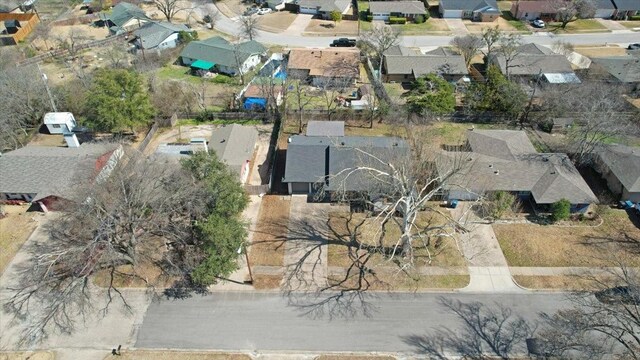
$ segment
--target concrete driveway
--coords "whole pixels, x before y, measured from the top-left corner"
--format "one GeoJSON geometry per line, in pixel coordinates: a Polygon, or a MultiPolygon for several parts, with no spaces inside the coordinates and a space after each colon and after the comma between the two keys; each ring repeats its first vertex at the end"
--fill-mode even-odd
{"type": "Polygon", "coordinates": [[[469,32],[467,28],[463,22],[462,19],[444,19],[447,25],[452,32],[453,36],[467,35],[469,32]]]}
{"type": "Polygon", "coordinates": [[[298,14],[295,20],[291,23],[287,29],[280,33],[280,35],[287,36],[298,36],[302,34],[312,21],[313,15],[307,14],[298,14]]]}

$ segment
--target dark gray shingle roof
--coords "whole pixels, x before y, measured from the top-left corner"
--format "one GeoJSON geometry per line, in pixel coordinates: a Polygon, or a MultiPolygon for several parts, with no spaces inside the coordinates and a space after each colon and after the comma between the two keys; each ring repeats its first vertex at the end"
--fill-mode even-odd
{"type": "MultiPolygon", "coordinates": [[[[404,56],[400,55],[385,55],[384,59],[385,69],[387,74],[414,74],[415,77],[431,73],[439,73],[457,75],[467,75],[468,71],[462,55],[448,53],[448,55],[433,55],[441,52],[437,48],[431,52],[424,54],[404,56]]],[[[442,54],[447,53],[445,50],[441,50],[442,54]]]]}
{"type": "Polygon", "coordinates": [[[603,68],[610,74],[621,82],[640,82],[640,56],[626,55],[628,56],[616,56],[608,57],[592,58],[592,61],[603,68]]]}
{"type": "Polygon", "coordinates": [[[149,20],[144,11],[135,5],[128,3],[124,2],[120,2],[113,8],[111,14],[106,16],[116,27],[121,27],[125,24],[132,19],[140,19],[149,20]]]}
{"type": "Polygon", "coordinates": [[[612,1],[613,0],[593,0],[594,4],[596,9],[611,9],[611,10],[615,9],[615,7],[612,1]]]}
{"type": "Polygon", "coordinates": [[[97,160],[102,156],[116,149],[119,145],[111,144],[84,144],[77,148],[34,146],[28,146],[0,155],[0,193],[13,193],[34,194],[34,201],[49,196],[55,196],[67,198],[72,194],[75,186],[94,178],[97,174],[97,160]]]}
{"type": "Polygon", "coordinates": [[[610,170],[625,188],[631,192],[640,192],[640,149],[621,145],[610,145],[598,149],[596,152],[600,159],[610,170]]]}
{"type": "Polygon", "coordinates": [[[320,11],[327,12],[335,11],[344,12],[348,8],[351,3],[349,0],[300,0],[297,4],[301,7],[312,8],[316,8],[320,11]]]}
{"type": "Polygon", "coordinates": [[[182,31],[192,31],[186,25],[180,24],[174,24],[166,22],[152,22],[144,25],[134,31],[134,35],[140,38],[142,42],[142,46],[146,49],[152,49],[156,47],[170,36],[175,33],[182,31]]]}
{"type": "Polygon", "coordinates": [[[640,1],[636,0],[612,0],[616,8],[621,11],[628,11],[639,10],[640,12],[640,1]]]}

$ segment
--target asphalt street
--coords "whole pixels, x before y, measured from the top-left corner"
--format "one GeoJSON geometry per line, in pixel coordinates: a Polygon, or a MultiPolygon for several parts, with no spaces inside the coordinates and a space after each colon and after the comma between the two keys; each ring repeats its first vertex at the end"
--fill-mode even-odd
{"type": "Polygon", "coordinates": [[[529,320],[538,319],[539,312],[552,312],[567,305],[564,294],[454,294],[450,293],[382,294],[368,298],[370,313],[365,315],[360,312],[354,316],[337,316],[330,318],[329,313],[308,315],[304,312],[310,309],[290,305],[288,297],[272,293],[239,293],[235,292],[193,297],[185,300],[169,300],[153,303],[149,307],[139,332],[135,346],[139,348],[211,349],[253,351],[351,351],[420,352],[408,339],[412,336],[432,335],[447,328],[459,332],[462,326],[461,320],[440,304],[439,297],[467,302],[477,301],[495,308],[498,303],[529,320]]]}

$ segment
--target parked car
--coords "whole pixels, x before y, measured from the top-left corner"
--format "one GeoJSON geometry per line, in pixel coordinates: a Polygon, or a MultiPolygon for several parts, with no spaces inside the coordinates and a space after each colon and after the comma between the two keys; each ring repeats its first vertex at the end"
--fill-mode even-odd
{"type": "Polygon", "coordinates": [[[603,303],[610,304],[639,305],[640,305],[640,291],[637,289],[631,288],[627,286],[619,286],[599,291],[594,294],[597,300],[603,303]]]}
{"type": "Polygon", "coordinates": [[[536,19],[532,21],[532,25],[537,28],[545,28],[546,25],[544,21],[540,19],[536,19]]]}
{"type": "Polygon", "coordinates": [[[628,49],[631,50],[640,50],[640,43],[633,43],[629,45],[628,44],[628,49]]]}
{"type": "Polygon", "coordinates": [[[272,9],[268,8],[262,8],[258,10],[257,14],[260,15],[264,15],[272,12],[272,9]]]}
{"type": "Polygon", "coordinates": [[[356,39],[342,38],[340,38],[335,40],[329,45],[332,47],[355,47],[356,45],[356,39]]]}
{"type": "Polygon", "coordinates": [[[250,8],[248,8],[244,13],[245,16],[248,16],[253,15],[258,13],[259,9],[254,7],[250,8]]]}

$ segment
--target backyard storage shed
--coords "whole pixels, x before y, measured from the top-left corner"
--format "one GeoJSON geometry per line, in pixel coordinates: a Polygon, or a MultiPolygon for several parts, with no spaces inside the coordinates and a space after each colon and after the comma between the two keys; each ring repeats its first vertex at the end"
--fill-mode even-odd
{"type": "Polygon", "coordinates": [[[68,112],[52,112],[44,114],[44,123],[47,127],[50,134],[62,134],[72,132],[77,125],[76,121],[72,113],[68,112]]]}

